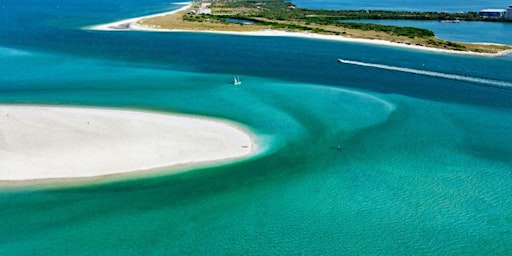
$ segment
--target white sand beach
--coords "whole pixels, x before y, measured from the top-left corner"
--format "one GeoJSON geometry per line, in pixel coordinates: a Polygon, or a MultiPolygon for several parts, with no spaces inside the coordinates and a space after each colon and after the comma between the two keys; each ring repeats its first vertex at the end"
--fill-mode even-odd
{"type": "Polygon", "coordinates": [[[150,15],[139,17],[127,19],[110,23],[104,24],[88,27],[85,29],[91,30],[114,31],[132,30],[137,29],[132,27],[134,25],[140,20],[142,19],[161,16],[170,15],[187,9],[191,7],[192,2],[182,2],[173,4],[180,5],[184,5],[179,9],[167,12],[150,15]]]}
{"type": "Polygon", "coordinates": [[[488,53],[467,52],[461,51],[449,50],[409,44],[399,43],[382,40],[352,38],[339,35],[327,35],[305,32],[293,32],[267,29],[259,31],[242,32],[236,31],[191,30],[171,29],[164,29],[145,26],[138,23],[140,20],[153,17],[174,14],[183,10],[190,8],[192,4],[191,2],[183,2],[183,7],[177,10],[158,14],[128,19],[111,23],[98,25],[85,28],[91,30],[118,31],[135,30],[133,31],[167,32],[191,32],[208,33],[225,34],[249,36],[272,36],[293,37],[297,37],[324,40],[329,40],[377,45],[396,47],[443,53],[470,55],[483,56],[504,56],[512,53],[512,50],[502,51],[494,54],[488,53]]]}
{"type": "Polygon", "coordinates": [[[101,176],[189,165],[197,165],[246,157],[255,153],[256,147],[254,137],[244,129],[226,121],[177,115],[148,112],[106,109],[34,106],[0,105],[0,181],[22,181],[46,179],[80,178],[101,176]]]}

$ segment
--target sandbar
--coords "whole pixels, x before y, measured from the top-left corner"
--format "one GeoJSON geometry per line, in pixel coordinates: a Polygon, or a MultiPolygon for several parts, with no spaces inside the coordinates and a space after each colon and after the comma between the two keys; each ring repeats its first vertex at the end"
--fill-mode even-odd
{"type": "Polygon", "coordinates": [[[67,179],[117,175],[127,173],[150,171],[165,168],[172,172],[172,167],[186,167],[227,161],[247,157],[255,153],[256,149],[255,137],[246,129],[240,125],[224,120],[182,115],[140,111],[110,109],[46,106],[8,105],[0,105],[0,181],[27,181],[51,179],[67,179]]]}

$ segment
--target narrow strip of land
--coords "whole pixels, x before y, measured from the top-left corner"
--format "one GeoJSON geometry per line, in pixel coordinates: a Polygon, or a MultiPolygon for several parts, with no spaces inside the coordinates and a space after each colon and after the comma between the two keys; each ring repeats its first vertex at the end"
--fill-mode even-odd
{"type": "Polygon", "coordinates": [[[240,158],[254,154],[256,147],[253,136],[244,129],[226,121],[185,116],[136,111],[106,109],[34,106],[0,105],[0,181],[21,181],[47,179],[62,179],[94,177],[140,171],[153,171],[158,168],[168,169],[172,167],[203,164],[240,158]]]}
{"type": "MultiPolygon", "coordinates": [[[[373,24],[364,24],[342,21],[346,17],[354,18],[357,13],[348,11],[353,16],[347,16],[347,11],[310,10],[306,9],[295,8],[291,3],[281,0],[271,0],[260,3],[245,0],[233,1],[219,0],[212,3],[200,1],[191,3],[177,10],[172,12],[136,18],[92,27],[92,29],[107,30],[175,31],[184,31],[218,33],[258,36],[287,36],[366,43],[411,48],[431,51],[477,55],[495,56],[508,54],[512,52],[512,47],[507,45],[480,43],[464,43],[448,41],[436,38],[432,31],[416,28],[389,26],[373,24]]],[[[456,17],[440,17],[427,13],[420,13],[415,16],[407,17],[412,19],[417,16],[423,19],[427,17],[434,17],[450,19],[456,17]]],[[[397,12],[392,15],[407,15],[397,12]]],[[[380,13],[372,13],[372,15],[383,15],[380,13]]],[[[363,11],[363,15],[370,14],[363,11]]]]}

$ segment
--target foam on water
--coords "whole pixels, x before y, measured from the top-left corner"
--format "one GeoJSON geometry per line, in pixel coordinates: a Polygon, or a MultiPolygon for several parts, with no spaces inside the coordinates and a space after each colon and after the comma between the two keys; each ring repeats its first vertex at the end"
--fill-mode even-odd
{"type": "Polygon", "coordinates": [[[512,88],[512,83],[508,82],[474,77],[443,73],[432,71],[407,68],[380,64],[355,61],[349,60],[339,59],[338,61],[341,63],[361,66],[377,68],[382,69],[402,72],[429,76],[462,81],[481,84],[501,88],[508,89],[512,88]]]}

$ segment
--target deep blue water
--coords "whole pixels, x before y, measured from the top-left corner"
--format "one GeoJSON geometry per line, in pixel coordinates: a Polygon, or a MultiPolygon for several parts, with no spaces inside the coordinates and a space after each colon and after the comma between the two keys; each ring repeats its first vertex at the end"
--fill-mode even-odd
{"type": "MultiPolygon", "coordinates": [[[[107,32],[82,30],[86,26],[180,8],[163,0],[129,1],[56,1],[2,0],[0,12],[0,103],[102,106],[186,113],[226,118],[248,126],[268,148],[260,157],[228,165],[196,169],[180,174],[49,188],[41,187],[3,188],[0,196],[0,255],[161,255],[176,254],[199,255],[284,255],[508,255],[512,250],[512,74],[512,56],[482,57],[435,53],[382,46],[282,37],[251,37],[194,33],[107,32]],[[337,63],[338,58],[374,65],[368,66],[337,63]],[[236,88],[230,82],[236,73],[244,83],[236,88]],[[332,148],[342,144],[342,151],[332,148]]],[[[391,7],[431,8],[429,3],[384,2],[391,7]]],[[[480,23],[443,25],[476,28],[480,23]]],[[[461,31],[446,31],[453,36],[460,36],[461,31]]],[[[353,7],[365,3],[352,1],[353,7]]]]}

